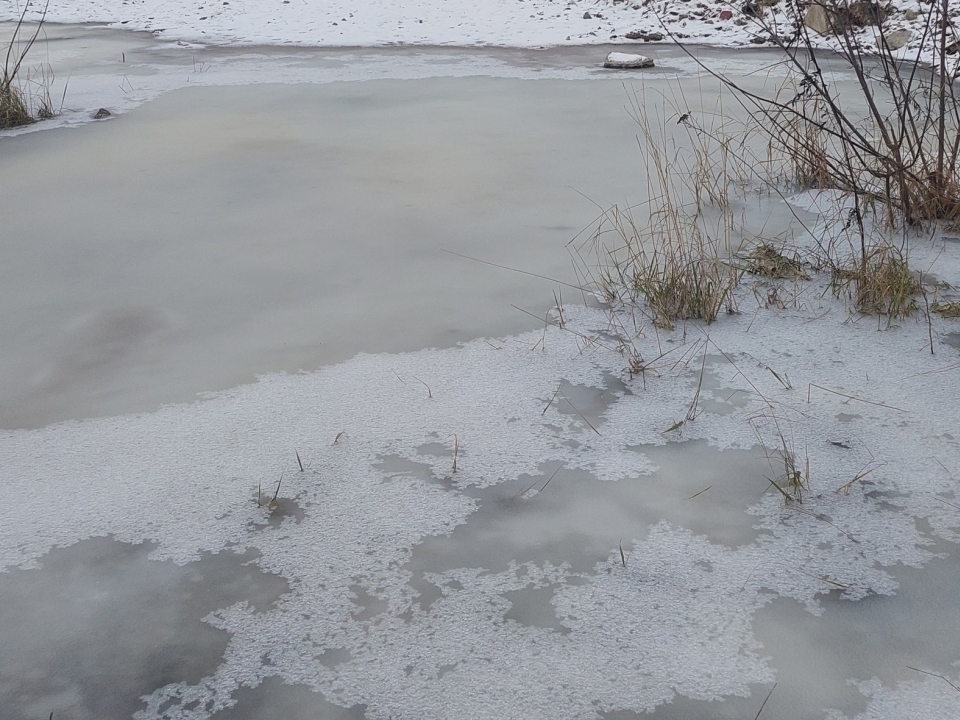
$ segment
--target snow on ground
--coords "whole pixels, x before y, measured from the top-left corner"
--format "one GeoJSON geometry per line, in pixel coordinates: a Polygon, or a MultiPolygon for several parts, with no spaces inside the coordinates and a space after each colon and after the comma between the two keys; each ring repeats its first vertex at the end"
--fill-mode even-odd
{"type": "MultiPolygon", "coordinates": [[[[130,29],[151,31],[161,37],[210,44],[293,44],[313,46],[445,45],[483,45],[529,47],[634,41],[628,35],[671,41],[669,36],[686,42],[735,47],[765,43],[770,33],[744,10],[745,4],[723,0],[564,0],[489,0],[479,3],[468,0],[427,0],[415,3],[387,0],[140,0],[119,3],[108,0],[51,0],[47,14],[48,21],[70,23],[97,22],[130,29]]],[[[886,32],[908,28],[913,34],[907,51],[916,46],[929,6],[914,0],[903,0],[885,23],[886,32]]],[[[762,10],[765,25],[781,35],[788,33],[794,20],[786,14],[787,1],[783,0],[762,10]]],[[[0,20],[14,19],[22,6],[22,0],[0,0],[0,20]]],[[[875,42],[875,29],[864,29],[863,39],[867,46],[875,42]]],[[[44,4],[35,2],[29,17],[36,18],[44,4]]]]}

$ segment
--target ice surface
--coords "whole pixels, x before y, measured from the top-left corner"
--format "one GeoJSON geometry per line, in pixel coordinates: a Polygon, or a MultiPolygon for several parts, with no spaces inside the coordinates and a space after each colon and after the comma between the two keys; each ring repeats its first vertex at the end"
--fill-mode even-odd
{"type": "Polygon", "coordinates": [[[592,202],[638,180],[638,169],[628,163],[615,173],[608,168],[635,151],[635,123],[622,109],[625,93],[619,81],[524,81],[479,77],[203,88],[174,91],[112,122],[7,139],[0,157],[0,173],[18,180],[0,185],[0,203],[9,232],[0,241],[5,262],[0,270],[0,303],[11,310],[0,318],[0,427],[38,426],[65,419],[142,411],[253,381],[261,372],[308,370],[352,357],[358,352],[411,350],[537,327],[539,321],[510,305],[541,315],[552,303],[553,284],[468,260],[446,250],[575,282],[564,244],[596,216],[592,202]],[[38,215],[35,204],[40,196],[59,198],[38,215]],[[587,120],[603,132],[585,139],[581,128],[587,120]]]}
{"type": "MultiPolygon", "coordinates": [[[[884,718],[903,718],[903,720],[949,720],[960,716],[960,691],[957,686],[957,675],[950,677],[939,675],[935,678],[929,676],[917,681],[900,683],[896,688],[885,688],[876,680],[863,682],[859,686],[862,693],[871,699],[865,712],[856,715],[852,720],[880,720],[884,718]]],[[[826,716],[831,720],[843,720],[843,715],[831,713],[826,716]]]]}
{"type": "MultiPolygon", "coordinates": [[[[564,245],[595,220],[599,201],[633,202],[645,179],[636,123],[623,106],[639,98],[676,129],[675,103],[705,118],[727,103],[678,50],[634,87],[600,69],[598,48],[541,51],[405,49],[359,50],[187,50],[170,44],[145,50],[134,33],[118,33],[130,47],[102,30],[71,28],[76,34],[52,41],[54,59],[69,74],[71,91],[85,75],[134,106],[145,96],[118,88],[128,76],[142,93],[175,89],[133,113],[95,124],[82,112],[86,126],[3,139],[0,172],[18,181],[0,185],[5,227],[0,284],[0,336],[0,427],[37,426],[64,419],[145,411],[253,381],[259,373],[313,368],[364,352],[404,351],[533,328],[540,314],[550,306],[554,285],[442,252],[448,250],[576,283],[564,245]],[[41,197],[57,197],[37,213],[41,197]]],[[[764,86],[769,52],[708,52],[731,67],[749,68],[751,88],[764,86]]],[[[755,233],[780,222],[753,211],[755,233]]],[[[78,98],[94,109],[106,101],[92,92],[78,98]]]]}
{"type": "MultiPolygon", "coordinates": [[[[214,552],[256,553],[258,570],[281,577],[290,588],[268,609],[225,598],[203,620],[229,642],[216,668],[152,689],[138,719],[228,717],[260,687],[275,697],[277,682],[321,691],[325,701],[372,717],[584,717],[653,710],[677,696],[703,703],[750,693],[784,679],[755,632],[756,617],[777,602],[797,602],[818,622],[834,603],[896,597],[902,567],[922,568],[960,538],[955,427],[958,366],[954,347],[938,341],[958,332],[957,320],[905,321],[893,328],[850,313],[845,296],[835,300],[822,279],[811,283],[791,307],[765,307],[742,287],[741,312],[707,328],[692,322],[671,332],[658,331],[630,309],[565,308],[566,327],[413,353],[364,355],[310,374],[273,375],[194,404],[169,406],[148,414],[116,416],[1,433],[0,583],[47,571],[48,555],[108,534],[122,543],[150,543],[152,561],[189,572],[214,552]],[[599,498],[605,485],[650,491],[642,513],[623,501],[609,531],[566,560],[563,540],[538,553],[536,543],[491,543],[491,558],[438,549],[446,539],[481,537],[497,501],[540,514],[542,537],[571,534],[570,516],[585,508],[576,491],[594,493],[600,513],[619,497],[599,498]],[[707,446],[721,469],[729,452],[762,454],[757,437],[769,449],[783,442],[810,464],[811,487],[802,503],[787,503],[758,472],[730,472],[723,488],[704,489],[690,466],[707,446]],[[631,376],[616,339],[651,361],[669,348],[705,361],[706,382],[700,383],[698,362],[656,361],[645,377],[631,376]],[[703,412],[677,430],[698,387],[703,391],[703,412]],[[551,515],[551,489],[570,502],[551,515]],[[713,522],[721,512],[734,531],[721,535],[713,522]],[[678,487],[651,482],[658,466],[678,487]],[[785,388],[769,370],[789,375],[794,389],[785,388]],[[549,602],[537,615],[523,605],[549,602]],[[546,484],[560,466],[556,489],[546,484]]],[[[868,680],[859,685],[870,698],[861,718],[956,717],[956,694],[944,679],[926,676],[896,686],[868,680]]],[[[914,244],[912,259],[955,285],[960,274],[952,246],[935,239],[914,244]]],[[[145,312],[106,323],[148,341],[165,327],[162,317],[145,312]]],[[[822,213],[832,207],[825,196],[794,200],[822,213]]],[[[77,331],[102,337],[104,324],[93,318],[77,331]]]]}
{"type": "MultiPolygon", "coordinates": [[[[725,318],[709,329],[710,340],[738,365],[711,364],[726,387],[755,390],[748,403],[725,414],[705,412],[683,429],[686,441],[700,438],[720,448],[751,448],[757,442],[747,418],[773,411],[789,424],[791,441],[810,458],[813,488],[802,505],[788,503],[753,476],[759,499],[749,510],[761,535],[739,546],[721,544],[679,526],[658,522],[625,539],[587,572],[547,561],[524,561],[493,572],[476,566],[449,567],[423,576],[440,591],[424,609],[407,565],[419,543],[468,523],[479,507],[475,491],[543,474],[545,463],[561,463],[615,483],[642,476],[652,468],[636,450],[665,443],[664,431],[687,411],[698,367],[631,381],[601,415],[599,434],[549,402],[561,378],[573,385],[601,387],[626,367],[624,357],[586,340],[610,329],[605,311],[568,307],[564,316],[580,335],[553,328],[524,336],[402,355],[368,355],[310,374],[272,376],[194,405],[171,406],[153,414],[67,423],[33,431],[5,432],[0,443],[6,497],[0,533],[3,566],[31,568],[47,549],[105,533],[127,542],[156,542],[152,557],[186,563],[227,546],[257,549],[261,569],[286,577],[294,588],[266,613],[238,604],[213,612],[206,620],[232,637],[221,666],[202,682],[157,688],[138,718],[195,718],[230,705],[237,689],[272,676],[316,688],[337,705],[366,705],[369,717],[595,717],[599,711],[649,710],[679,695],[712,701],[776,678],[752,631],[752,615],[775,597],[793,598],[819,614],[827,592],[851,599],[897,592],[892,566],[927,563],[934,536],[953,540],[959,523],[954,507],[939,501],[956,491],[957,445],[945,432],[954,409],[938,400],[956,382],[948,371],[934,387],[923,373],[941,370],[951,359],[924,352],[927,329],[917,324],[879,332],[874,322],[851,322],[840,301],[824,300],[831,312],[806,307],[725,318]],[[563,630],[510,619],[515,593],[553,587],[551,605],[563,630]],[[255,503],[258,484],[268,496],[282,472],[281,497],[295,499],[304,516],[264,525],[270,510],[255,503]],[[386,469],[386,455],[426,465],[435,482],[386,469]],[[854,407],[857,442],[847,450],[829,443],[852,427],[835,416],[854,407]],[[760,363],[788,372],[797,390],[785,390],[760,363]],[[849,483],[870,460],[883,465],[861,482],[849,483]],[[348,651],[334,668],[325,657],[331,647],[348,651]],[[397,376],[421,378],[431,387],[398,381],[397,376]],[[459,448],[456,474],[451,461],[455,434],[459,448]],[[309,467],[299,473],[293,447],[309,467]],[[820,392],[808,382],[843,393],[820,392]]],[[[692,343],[702,330],[693,325],[658,339],[692,343]]],[[[651,332],[633,340],[649,356],[658,341],[651,332]]],[[[937,334],[952,325],[934,320],[937,334]]]]}

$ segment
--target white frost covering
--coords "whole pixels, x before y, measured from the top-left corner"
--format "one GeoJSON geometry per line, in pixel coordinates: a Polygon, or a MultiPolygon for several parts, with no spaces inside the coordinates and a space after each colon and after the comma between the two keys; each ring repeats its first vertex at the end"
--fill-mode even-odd
{"type": "MultiPolygon", "coordinates": [[[[630,378],[609,337],[635,316],[569,306],[564,313],[567,328],[402,355],[365,355],[311,374],[275,375],[191,405],[170,406],[151,414],[75,422],[0,435],[0,568],[31,567],[50,548],[109,533],[126,542],[156,541],[155,557],[190,563],[202,551],[258,549],[262,568],[290,579],[293,590],[266,613],[241,603],[212,614],[206,621],[231,633],[230,645],[218,672],[196,685],[172,684],[149,695],[139,718],[201,718],[228,704],[240,684],[255,685],[271,674],[316,688],[338,704],[365,703],[369,718],[597,717],[599,711],[651,709],[679,694],[705,701],[748,692],[751,683],[770,683],[776,676],[752,635],[753,612],[776,596],[794,598],[818,614],[820,595],[834,591],[851,600],[898,590],[890,566],[924,564],[932,536],[957,541],[959,451],[953,432],[960,367],[955,350],[939,343],[930,355],[927,325],[911,320],[889,331],[872,319],[855,319],[816,282],[792,309],[749,308],[753,292],[742,287],[742,314],[666,332],[638,324],[637,348],[648,361],[676,346],[645,378],[630,378]],[[752,417],[769,447],[774,447],[773,424],[761,421],[773,413],[800,457],[809,457],[813,488],[800,506],[769,490],[743,517],[761,531],[755,541],[738,547],[723,546],[690,529],[657,522],[624,539],[625,568],[617,547],[590,571],[530,561],[497,573],[469,566],[426,575],[442,596],[423,610],[406,564],[418,542],[469,521],[478,504],[465,490],[538,474],[543,463],[559,461],[612,482],[649,472],[653,467],[635,448],[678,438],[666,430],[687,413],[698,382],[699,362],[675,363],[686,352],[698,357],[709,348],[708,372],[721,386],[700,396],[721,402],[737,389],[741,403],[728,414],[704,412],[683,427],[683,440],[703,438],[719,448],[753,447],[752,417]],[[599,387],[608,373],[623,374],[633,392],[616,397],[595,433],[576,415],[551,402],[559,380],[599,387]],[[553,610],[567,633],[506,620],[508,591],[553,586],[553,610]],[[267,524],[268,511],[255,503],[259,484],[266,502],[283,472],[280,497],[296,499],[305,516],[267,524]],[[379,461],[390,454],[432,466],[437,483],[389,473],[379,461]],[[357,585],[385,608],[371,617],[358,618],[357,585]],[[457,474],[449,454],[422,454],[442,442],[452,449],[459,442],[457,474]],[[330,648],[346,652],[333,669],[322,658],[330,648]],[[791,379],[793,391],[782,386],[767,368],[791,379]],[[294,448],[307,466],[299,473],[294,448]],[[868,466],[874,471],[851,483],[868,466]]],[[[899,717],[925,683],[877,693],[863,719],[899,717]]],[[[956,696],[937,694],[923,717],[955,717],[956,696]]],[[[958,276],[952,245],[936,267],[947,276],[958,276]]],[[[930,330],[936,339],[960,326],[934,317],[930,330]]],[[[920,264],[943,248],[928,242],[913,255],[920,264]]]]}
{"type": "MultiPolygon", "coordinates": [[[[900,720],[954,720],[960,716],[960,692],[957,678],[944,676],[935,677],[927,676],[920,680],[901,683],[895,688],[884,688],[876,678],[858,684],[858,689],[870,699],[867,709],[853,718],[853,720],[885,720],[889,718],[900,720]]],[[[846,720],[845,716],[835,712],[827,713],[827,720],[846,720]]]]}
{"type": "MultiPolygon", "coordinates": [[[[129,29],[150,30],[163,36],[203,43],[226,44],[292,44],[322,46],[368,46],[394,44],[449,45],[495,45],[520,47],[627,42],[626,34],[636,32],[670,35],[683,42],[738,47],[769,36],[751,17],[742,13],[739,5],[722,0],[705,0],[696,3],[677,0],[622,2],[611,0],[490,0],[480,3],[463,0],[426,0],[414,4],[388,0],[297,0],[289,2],[278,0],[141,0],[129,3],[112,0],[50,0],[47,19],[54,22],[101,22],[129,29]],[[720,19],[723,11],[732,11],[730,18],[720,19]]],[[[887,32],[908,28],[913,35],[904,52],[911,57],[922,35],[928,6],[915,0],[903,0],[885,26],[887,32]],[[920,13],[908,21],[906,11],[920,13]]],[[[772,28],[789,28],[793,20],[784,13],[785,2],[763,9],[765,25],[772,28]]],[[[17,17],[23,4],[18,0],[0,0],[0,21],[17,17]]],[[[862,30],[864,44],[875,43],[875,28],[862,30]]],[[[814,41],[827,48],[833,40],[814,35],[814,41]]],[[[31,18],[36,18],[45,3],[35,1],[31,18]]]]}

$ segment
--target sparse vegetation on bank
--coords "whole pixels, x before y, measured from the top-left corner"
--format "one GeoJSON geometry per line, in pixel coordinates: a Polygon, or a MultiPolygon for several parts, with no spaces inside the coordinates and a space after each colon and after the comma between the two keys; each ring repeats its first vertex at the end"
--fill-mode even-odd
{"type": "Polygon", "coordinates": [[[41,34],[46,11],[46,6],[36,27],[27,32],[24,23],[31,4],[28,0],[23,8],[6,47],[4,63],[0,77],[0,129],[7,129],[31,124],[39,120],[52,118],[56,114],[50,92],[52,81],[52,72],[42,67],[32,71],[25,66],[27,55],[41,34]]]}
{"type": "Polygon", "coordinates": [[[927,303],[923,276],[910,267],[910,238],[919,229],[960,223],[960,102],[953,82],[960,72],[960,39],[952,25],[949,0],[934,0],[927,11],[920,43],[909,57],[886,25],[887,17],[877,3],[824,0],[813,3],[788,0],[797,26],[787,34],[772,24],[761,3],[751,21],[783,52],[779,66],[786,71],[786,81],[769,91],[759,91],[690,55],[746,111],[747,123],[733,131],[703,122],[676,105],[677,123],[687,129],[682,148],[651,131],[648,118],[638,116],[645,145],[650,200],[642,222],[616,208],[606,213],[596,238],[613,231],[614,246],[597,244],[603,294],[609,299],[643,299],[653,322],[661,328],[690,318],[714,322],[723,307],[734,311],[734,292],[742,273],[770,280],[805,281],[816,271],[827,272],[835,294],[848,296],[855,311],[897,320],[921,311],[952,317],[952,305],[927,303]],[[837,192],[836,215],[812,229],[800,223],[802,233],[812,235],[815,248],[791,247],[790,243],[761,238],[749,242],[731,208],[731,196],[745,189],[770,196],[829,190],[837,192]],[[847,84],[842,90],[837,72],[822,60],[824,35],[828,36],[844,68],[847,84]],[[826,24],[815,32],[805,17],[812,9],[825,14],[826,24]],[[875,44],[865,44],[864,28],[874,28],[875,44]],[[933,48],[934,63],[922,63],[933,48]],[[756,137],[766,138],[762,150],[757,148],[756,137]]]}
{"type": "Polygon", "coordinates": [[[677,209],[666,210],[650,225],[641,230],[629,215],[614,209],[606,214],[606,221],[623,242],[617,250],[609,253],[607,262],[601,273],[602,290],[609,300],[643,298],[651,314],[651,319],[658,327],[671,328],[676,321],[700,319],[713,323],[723,309],[734,311],[733,290],[739,279],[737,270],[724,260],[721,249],[715,241],[704,234],[696,222],[683,217],[677,209]]]}
{"type": "MultiPolygon", "coordinates": [[[[722,331],[704,327],[756,297],[758,315],[763,309],[799,310],[805,324],[842,309],[839,297],[853,315],[871,316],[886,330],[911,317],[917,318],[933,355],[945,319],[960,318],[960,304],[953,293],[958,277],[937,278],[930,269],[940,259],[928,241],[960,223],[960,103],[954,93],[954,78],[960,74],[960,41],[952,35],[947,0],[935,0],[928,11],[924,52],[933,44],[940,48],[933,66],[920,64],[922,49],[912,58],[901,58],[887,41],[882,18],[876,18],[877,47],[867,49],[841,10],[852,7],[838,0],[825,0],[835,14],[833,31],[842,70],[824,60],[808,26],[800,24],[794,39],[772,41],[782,50],[786,81],[764,85],[730,78],[692,56],[723,88],[717,111],[693,110],[684,98],[662,96],[661,108],[646,95],[643,114],[634,103],[648,192],[645,201],[625,210],[617,206],[604,212],[591,239],[597,287],[612,306],[610,324],[629,363],[627,373],[683,374],[696,384],[691,409],[664,432],[681,434],[697,418],[711,335],[722,331]],[[743,217],[751,203],[764,223],[778,212],[785,217],[757,233],[743,217]],[[701,320],[690,343],[686,326],[662,343],[660,330],[690,320],[701,320]],[[734,126],[720,105],[733,97],[747,121],[734,126]],[[654,360],[645,356],[642,337],[656,337],[654,360]],[[703,348],[699,376],[689,369],[700,342],[703,348]],[[917,268],[911,265],[911,244],[917,268]]],[[[823,492],[811,479],[811,465],[822,471],[805,440],[818,434],[808,430],[806,416],[768,392],[714,343],[714,347],[765,405],[748,419],[771,467],[768,484],[793,509],[823,492]]],[[[872,457],[832,489],[844,495],[883,464],[872,457]]],[[[900,413],[900,408],[809,382],[807,404],[812,388],[900,413]]],[[[789,376],[766,365],[766,358],[756,361],[779,381],[778,393],[794,390],[789,376]]],[[[818,438],[840,451],[852,449],[848,439],[818,438]]],[[[754,320],[743,319],[740,325],[749,333],[754,320]]],[[[765,28],[762,7],[755,22],[765,28]]],[[[786,324],[784,343],[795,329],[786,324]]]]}
{"type": "Polygon", "coordinates": [[[915,52],[907,53],[887,25],[887,7],[875,2],[832,0],[809,2],[791,0],[790,9],[797,22],[793,35],[777,31],[760,7],[752,21],[783,54],[782,63],[788,71],[788,83],[777,92],[765,95],[747,90],[738,81],[701,63],[701,67],[725,85],[756,120],[758,130],[768,135],[772,146],[792,164],[793,178],[802,188],[838,188],[853,197],[856,214],[882,210],[890,227],[915,226],[931,221],[960,221],[960,109],[954,81],[960,72],[960,38],[953,25],[949,0],[931,1],[915,52]],[[836,76],[821,65],[823,35],[830,38],[833,50],[853,76],[856,92],[841,93],[836,76]],[[873,28],[873,43],[865,43],[864,28],[873,28]],[[819,24],[809,19],[812,13],[821,13],[825,20],[819,24]],[[932,50],[933,63],[922,62],[932,50]]]}

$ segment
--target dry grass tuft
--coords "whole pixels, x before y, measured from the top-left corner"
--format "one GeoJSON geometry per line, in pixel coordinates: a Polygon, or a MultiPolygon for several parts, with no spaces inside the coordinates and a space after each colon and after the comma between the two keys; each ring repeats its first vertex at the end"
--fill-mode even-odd
{"type": "Polygon", "coordinates": [[[703,320],[709,324],[715,321],[725,307],[729,312],[735,312],[733,292],[739,281],[739,272],[721,257],[719,244],[704,236],[697,222],[684,220],[676,212],[660,218],[666,225],[654,221],[641,232],[631,218],[614,209],[607,213],[607,220],[613,225],[623,244],[618,250],[608,254],[608,263],[601,273],[602,288],[608,300],[644,300],[654,323],[661,328],[672,328],[676,321],[703,320]]]}
{"type": "Polygon", "coordinates": [[[749,254],[744,257],[745,262],[744,269],[749,274],[775,279],[809,280],[809,276],[802,261],[797,253],[785,254],[785,248],[779,248],[769,242],[760,242],[749,254]]]}
{"type": "Polygon", "coordinates": [[[28,1],[24,5],[7,46],[3,66],[0,70],[0,130],[29,125],[41,119],[48,119],[56,115],[50,96],[50,79],[45,71],[40,73],[40,78],[31,77],[28,70],[26,81],[21,81],[21,70],[27,55],[40,35],[47,9],[45,5],[40,21],[34,31],[28,34],[24,31],[24,22],[32,3],[28,1]],[[31,112],[31,104],[36,104],[36,113],[31,112]]]}
{"type": "Polygon", "coordinates": [[[675,321],[701,319],[709,324],[716,320],[735,285],[728,269],[714,257],[702,254],[696,257],[687,257],[682,249],[673,246],[666,248],[655,248],[642,261],[635,264],[632,280],[634,288],[644,296],[654,315],[654,321],[661,327],[671,328],[675,321]]]}
{"type": "Polygon", "coordinates": [[[952,167],[942,171],[931,171],[921,176],[908,178],[904,185],[904,194],[909,197],[908,207],[915,208],[915,215],[922,220],[941,220],[948,224],[960,223],[960,164],[954,159],[952,167]]]}
{"type": "Polygon", "coordinates": [[[36,121],[30,113],[21,91],[13,82],[13,78],[3,77],[0,81],[0,129],[5,129],[27,125],[36,121]]]}
{"type": "Polygon", "coordinates": [[[785,121],[789,130],[785,135],[783,140],[777,139],[774,143],[783,143],[779,150],[784,151],[792,170],[793,180],[803,189],[828,189],[838,187],[837,169],[832,167],[827,145],[827,138],[821,126],[805,116],[790,116],[785,121]]]}
{"type": "MultiPolygon", "coordinates": [[[[741,135],[728,136],[714,127],[703,128],[676,107],[653,110],[642,105],[639,94],[633,96],[633,116],[642,131],[640,140],[647,181],[647,200],[638,207],[639,217],[634,218],[634,208],[605,210],[593,238],[595,255],[600,262],[598,284],[606,299],[632,303],[642,300],[651,321],[660,328],[672,328],[676,322],[691,320],[715,321],[723,310],[736,312],[734,292],[742,271],[729,261],[734,237],[742,237],[730,199],[731,188],[742,182],[736,144],[745,141],[741,135]],[[616,238],[612,247],[605,242],[605,236],[616,238]]],[[[723,130],[723,113],[717,113],[719,130],[723,130]]]]}
{"type": "Polygon", "coordinates": [[[782,464],[783,470],[782,474],[775,479],[767,478],[771,485],[784,496],[785,502],[803,502],[803,493],[809,490],[809,469],[804,470],[798,466],[796,456],[785,445],[774,451],[776,460],[782,464]]]}
{"type": "Polygon", "coordinates": [[[945,318],[960,318],[960,301],[940,301],[932,303],[930,311],[945,318]]]}
{"type": "Polygon", "coordinates": [[[868,250],[862,255],[845,264],[835,266],[832,270],[832,280],[837,294],[851,290],[855,308],[861,313],[885,316],[892,320],[913,314],[917,309],[916,296],[922,292],[921,283],[910,269],[907,259],[901,251],[893,246],[884,244],[868,250]]]}
{"type": "Polygon", "coordinates": [[[765,413],[751,420],[750,424],[769,464],[776,476],[766,478],[771,486],[783,496],[786,503],[803,503],[804,492],[810,492],[810,464],[808,456],[801,465],[794,450],[792,441],[788,440],[781,428],[780,420],[774,415],[765,413]],[[776,447],[770,448],[765,441],[761,429],[760,420],[764,421],[763,426],[772,425],[776,439],[776,447]]]}

